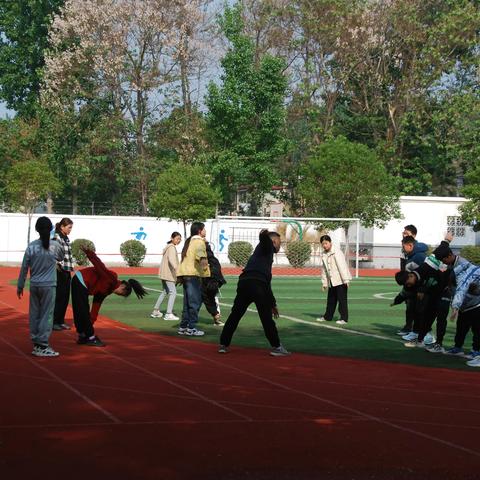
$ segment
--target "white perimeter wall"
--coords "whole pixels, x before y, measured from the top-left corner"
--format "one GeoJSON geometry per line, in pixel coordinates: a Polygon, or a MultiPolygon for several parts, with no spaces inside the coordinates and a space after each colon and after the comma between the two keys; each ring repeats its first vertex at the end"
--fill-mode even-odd
{"type": "MultiPolygon", "coordinates": [[[[79,216],[67,215],[75,223],[69,239],[85,238],[94,242],[99,256],[107,263],[120,265],[124,263],[119,251],[121,243],[144,233],[145,237],[139,238],[147,248],[147,254],[144,265],[158,265],[161,260],[161,253],[172,232],[177,230],[183,235],[183,224],[173,221],[148,217],[79,216]]],[[[466,200],[461,198],[420,197],[401,197],[401,208],[404,219],[389,222],[385,229],[373,229],[373,243],[375,247],[389,247],[391,251],[390,255],[395,257],[397,247],[399,256],[401,236],[404,224],[414,224],[418,229],[418,239],[430,245],[436,245],[443,237],[447,227],[447,216],[458,216],[458,206],[466,200]]],[[[0,263],[20,263],[27,243],[28,217],[23,214],[0,213],[0,263]]],[[[210,219],[207,223],[207,239],[212,242],[212,246],[221,263],[228,263],[227,250],[232,233],[232,229],[242,227],[232,222],[222,224],[210,219]]],[[[468,227],[466,235],[463,239],[459,238],[454,241],[453,246],[475,245],[475,233],[468,227]]],[[[31,241],[37,237],[34,227],[38,214],[32,218],[31,241]]],[[[49,215],[55,225],[64,215],[49,215]]],[[[277,263],[288,263],[280,254],[277,258],[277,263]]],[[[374,267],[390,267],[384,260],[374,267]]],[[[258,228],[265,228],[265,223],[259,222],[258,228]]],[[[392,265],[398,265],[398,259],[392,259],[392,265]]],[[[183,243],[176,248],[181,251],[183,243]]]]}

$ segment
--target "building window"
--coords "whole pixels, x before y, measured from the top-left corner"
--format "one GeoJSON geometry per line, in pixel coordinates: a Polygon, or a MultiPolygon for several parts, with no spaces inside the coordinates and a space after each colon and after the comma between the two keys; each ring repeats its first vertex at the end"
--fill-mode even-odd
{"type": "Polygon", "coordinates": [[[447,232],[451,234],[455,237],[465,237],[466,231],[466,226],[463,222],[460,216],[447,216],[447,232]]]}

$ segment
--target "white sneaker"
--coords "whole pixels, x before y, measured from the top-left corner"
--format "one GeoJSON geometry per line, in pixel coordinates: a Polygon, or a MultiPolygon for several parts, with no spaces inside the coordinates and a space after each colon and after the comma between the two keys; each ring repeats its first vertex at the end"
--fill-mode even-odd
{"type": "Polygon", "coordinates": [[[417,339],[418,338],[418,334],[413,332],[410,332],[409,334],[402,336],[402,339],[408,341],[412,341],[417,339]]]}
{"type": "Polygon", "coordinates": [[[153,311],[150,315],[150,317],[155,318],[162,318],[163,316],[163,314],[159,311],[153,311]]]}
{"type": "Polygon", "coordinates": [[[164,317],[163,316],[164,320],[169,321],[178,321],[179,319],[179,317],[178,317],[172,313],[166,313],[164,317]]]}
{"type": "Polygon", "coordinates": [[[326,320],[323,316],[319,318],[316,318],[316,321],[321,322],[325,322],[326,320]]]}
{"type": "Polygon", "coordinates": [[[478,356],[473,359],[465,363],[469,366],[472,367],[480,367],[480,356],[478,356]]]}
{"type": "Polygon", "coordinates": [[[426,346],[426,351],[430,352],[431,353],[445,353],[445,349],[440,344],[436,343],[435,343],[434,344],[426,346]]]}
{"type": "Polygon", "coordinates": [[[341,320],[337,320],[336,323],[337,324],[342,325],[346,325],[348,322],[344,320],[340,319],[341,320]]]}
{"type": "Polygon", "coordinates": [[[424,340],[423,340],[426,345],[430,344],[434,344],[436,341],[435,337],[434,337],[430,332],[425,335],[424,340]]]}
{"type": "Polygon", "coordinates": [[[201,336],[205,335],[205,332],[194,328],[193,329],[187,328],[185,334],[189,336],[201,336]]]}
{"type": "Polygon", "coordinates": [[[270,355],[275,356],[286,356],[290,355],[290,351],[289,353],[281,344],[279,347],[273,348],[274,349],[270,351],[270,355]]]}
{"type": "Polygon", "coordinates": [[[180,335],[186,335],[187,333],[188,328],[184,327],[180,327],[179,326],[177,334],[178,333],[180,335]]]}
{"type": "Polygon", "coordinates": [[[32,355],[40,357],[55,357],[59,356],[59,353],[55,351],[49,346],[40,346],[36,345],[32,351],[32,355]]]}

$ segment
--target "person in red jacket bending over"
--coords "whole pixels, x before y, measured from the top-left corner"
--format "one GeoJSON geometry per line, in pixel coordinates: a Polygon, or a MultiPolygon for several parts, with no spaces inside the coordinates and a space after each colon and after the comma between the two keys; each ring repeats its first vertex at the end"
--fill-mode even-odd
{"type": "Polygon", "coordinates": [[[147,293],[140,283],[132,278],[127,281],[120,281],[117,275],[114,271],[107,269],[104,264],[93,251],[83,247],[82,249],[88,258],[93,266],[77,271],[73,277],[71,286],[72,294],[72,302],[74,322],[78,335],[77,344],[84,345],[102,347],[106,345],[95,334],[93,324],[96,320],[103,300],[109,295],[113,293],[121,296],[128,297],[133,290],[139,299],[143,298],[147,293]],[[91,310],[89,304],[89,295],[93,295],[93,300],[91,310]]]}

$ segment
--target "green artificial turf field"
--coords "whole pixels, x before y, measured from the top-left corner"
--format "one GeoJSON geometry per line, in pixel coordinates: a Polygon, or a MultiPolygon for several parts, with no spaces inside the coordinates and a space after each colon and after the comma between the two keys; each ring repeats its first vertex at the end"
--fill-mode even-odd
{"type": "MultiPolygon", "coordinates": [[[[326,301],[326,292],[322,292],[320,279],[316,277],[274,277],[272,286],[281,316],[277,323],[282,342],[290,351],[322,355],[340,356],[439,367],[472,369],[465,365],[466,359],[439,354],[431,354],[420,348],[405,348],[401,339],[396,333],[404,323],[405,305],[389,306],[399,289],[391,278],[363,277],[353,280],[349,289],[349,325],[337,326],[335,322],[319,323],[314,320],[323,314],[326,301]]],[[[149,291],[149,295],[141,301],[136,300],[133,294],[128,300],[113,295],[107,298],[101,309],[101,314],[146,331],[172,335],[176,335],[178,323],[149,317],[161,288],[161,283],[156,276],[137,276],[149,291]]],[[[235,345],[269,348],[257,314],[253,311],[246,314],[235,333],[230,351],[234,352],[235,345]]],[[[197,337],[193,340],[217,344],[221,327],[215,327],[208,313],[202,306],[198,328],[206,332],[205,337],[197,337]]],[[[235,293],[237,277],[227,277],[228,282],[221,290],[222,320],[226,321],[235,293]]],[[[182,288],[179,286],[174,311],[180,317],[182,308],[182,288]]],[[[454,324],[449,323],[444,346],[452,346],[454,324]]],[[[471,345],[470,334],[466,339],[465,351],[469,352],[471,345]]],[[[166,305],[166,299],[161,308],[164,313],[166,305]]],[[[334,321],[339,318],[337,313],[334,321]]]]}

